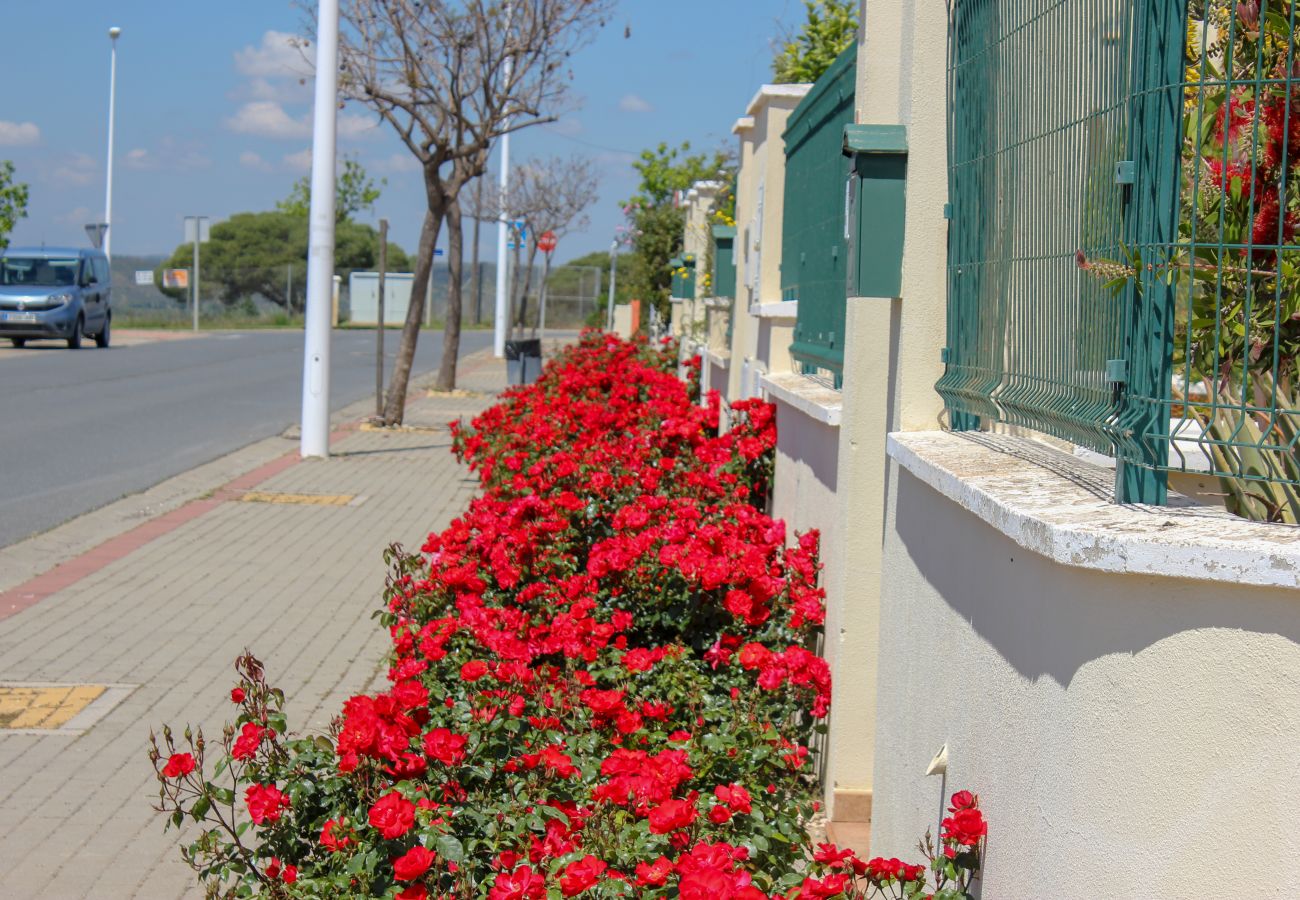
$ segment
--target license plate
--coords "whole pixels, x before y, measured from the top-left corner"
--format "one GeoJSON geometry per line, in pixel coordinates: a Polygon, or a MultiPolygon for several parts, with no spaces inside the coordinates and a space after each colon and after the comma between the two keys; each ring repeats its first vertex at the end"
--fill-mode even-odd
{"type": "Polygon", "coordinates": [[[35,323],[37,320],[37,314],[32,312],[8,312],[4,313],[0,313],[0,321],[16,323],[35,323]]]}

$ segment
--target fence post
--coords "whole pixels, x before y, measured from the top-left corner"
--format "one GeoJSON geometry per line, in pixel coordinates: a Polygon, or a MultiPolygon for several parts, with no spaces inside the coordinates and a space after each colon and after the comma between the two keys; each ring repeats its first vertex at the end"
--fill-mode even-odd
{"type": "Polygon", "coordinates": [[[1141,267],[1125,289],[1130,313],[1123,338],[1125,359],[1113,362],[1119,402],[1116,478],[1117,502],[1163,505],[1167,498],[1167,473],[1171,417],[1172,361],[1176,308],[1175,288],[1168,267],[1177,253],[1179,212],[1187,4],[1161,0],[1138,0],[1133,52],[1129,145],[1131,166],[1122,165],[1116,179],[1134,179],[1127,189],[1125,216],[1126,245],[1137,252],[1141,267]]]}

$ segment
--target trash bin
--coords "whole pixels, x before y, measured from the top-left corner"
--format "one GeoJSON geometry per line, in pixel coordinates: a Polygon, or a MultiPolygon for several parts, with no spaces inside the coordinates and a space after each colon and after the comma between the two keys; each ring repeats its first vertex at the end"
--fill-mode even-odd
{"type": "Polygon", "coordinates": [[[504,347],[507,364],[507,380],[509,385],[522,385],[534,383],[540,374],[541,366],[541,339],[507,340],[504,347]]]}

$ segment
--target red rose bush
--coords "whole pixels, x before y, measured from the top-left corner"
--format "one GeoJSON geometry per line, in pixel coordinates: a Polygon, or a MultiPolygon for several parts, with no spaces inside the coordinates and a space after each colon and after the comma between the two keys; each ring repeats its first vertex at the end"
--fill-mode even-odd
{"type": "Polygon", "coordinates": [[[212,895],[447,898],[664,897],[698,898],[963,897],[977,872],[986,828],[975,797],[957,793],[927,867],[855,855],[808,839],[815,783],[807,744],[828,712],[832,689],[827,664],[809,648],[824,615],[815,531],[788,542],[784,525],[763,512],[776,444],[773,408],[754,399],[732,405],[731,428],[720,434],[716,393],[702,406],[691,401],[695,386],[675,377],[675,353],[591,332],[548,365],[536,384],[511,390],[467,427],[453,426],[455,452],[479,476],[483,490],[463,515],[411,554],[392,548],[382,621],[392,640],[387,689],[347,700],[329,735],[287,738],[282,694],[267,684],[261,664],[247,653],[237,663],[237,721],[226,728],[217,753],[198,730],[152,740],[162,809],[178,827],[187,817],[201,826],[184,853],[212,895]]]}

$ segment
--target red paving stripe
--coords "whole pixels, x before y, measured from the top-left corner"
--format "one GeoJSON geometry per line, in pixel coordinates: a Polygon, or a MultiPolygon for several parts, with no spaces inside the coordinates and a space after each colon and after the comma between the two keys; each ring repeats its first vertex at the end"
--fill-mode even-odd
{"type": "MultiPolygon", "coordinates": [[[[0,594],[0,621],[14,615],[71,586],[153,541],[303,461],[296,452],[290,452],[237,477],[219,487],[208,497],[189,501],[176,509],[143,523],[128,531],[114,537],[36,577],[0,594]]],[[[337,441],[357,431],[362,419],[344,424],[331,431],[330,442],[337,441]]],[[[417,393],[407,397],[408,408],[421,394],[417,393]]],[[[465,369],[472,372],[480,366],[472,364],[465,369]]]]}

